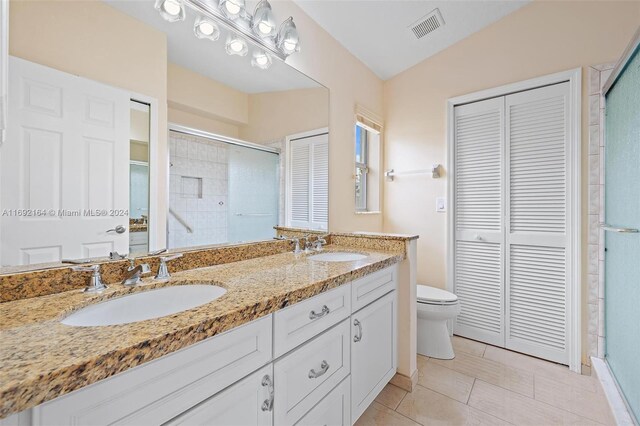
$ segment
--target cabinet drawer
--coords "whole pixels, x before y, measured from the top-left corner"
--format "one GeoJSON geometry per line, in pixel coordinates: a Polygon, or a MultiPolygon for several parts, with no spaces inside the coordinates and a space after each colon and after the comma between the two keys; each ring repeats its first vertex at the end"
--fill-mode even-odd
{"type": "Polygon", "coordinates": [[[274,358],[280,356],[348,317],[351,313],[350,300],[351,293],[350,285],[345,285],[318,295],[274,313],[274,358]]]}
{"type": "Polygon", "coordinates": [[[344,321],[294,351],[274,364],[275,393],[274,410],[274,424],[279,425],[292,425],[320,401],[338,384],[350,373],[350,332],[349,319],[344,321]]]}
{"type": "Polygon", "coordinates": [[[270,315],[260,319],[129,370],[38,406],[34,408],[34,424],[59,425],[84,424],[98,425],[103,424],[161,424],[177,416],[271,361],[272,345],[272,319],[270,315]]]}
{"type": "Polygon", "coordinates": [[[352,282],[351,286],[352,300],[352,312],[355,312],[389,292],[396,289],[397,269],[397,265],[381,270],[352,282]]]}
{"type": "Polygon", "coordinates": [[[270,364],[261,369],[176,418],[165,425],[168,426],[184,425],[195,426],[221,425],[228,426],[272,426],[272,412],[268,409],[263,409],[263,404],[269,401],[271,396],[269,387],[273,382],[272,365],[270,364]]]}
{"type": "Polygon", "coordinates": [[[350,413],[350,378],[345,378],[342,383],[335,388],[326,396],[301,419],[296,424],[296,426],[316,426],[320,425],[331,426],[351,426],[350,422],[351,418],[350,413]]]}

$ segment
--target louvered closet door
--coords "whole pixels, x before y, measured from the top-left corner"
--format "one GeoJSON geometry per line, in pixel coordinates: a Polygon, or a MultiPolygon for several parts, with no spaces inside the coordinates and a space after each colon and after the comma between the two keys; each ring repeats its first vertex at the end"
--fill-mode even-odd
{"type": "Polygon", "coordinates": [[[567,288],[569,264],[568,248],[569,186],[568,178],[571,174],[568,161],[570,135],[569,118],[569,83],[560,84],[506,96],[507,209],[506,226],[506,347],[511,349],[565,364],[569,363],[567,344],[568,302],[567,288]]]}
{"type": "Polygon", "coordinates": [[[500,346],[504,346],[503,263],[503,180],[504,98],[498,98],[455,107],[455,163],[454,167],[455,205],[454,290],[460,301],[462,310],[453,327],[456,334],[500,346]]]}

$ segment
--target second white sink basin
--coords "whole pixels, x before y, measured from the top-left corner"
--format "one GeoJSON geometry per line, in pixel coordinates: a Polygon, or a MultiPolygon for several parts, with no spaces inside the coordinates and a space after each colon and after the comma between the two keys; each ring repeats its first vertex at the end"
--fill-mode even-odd
{"type": "Polygon", "coordinates": [[[193,285],[180,285],[165,287],[124,296],[88,306],[70,315],[61,321],[62,324],[81,327],[117,325],[131,323],[163,317],[191,309],[213,301],[226,293],[226,289],[213,285],[195,284],[193,285]]]}
{"type": "Polygon", "coordinates": [[[308,257],[310,259],[316,261],[339,262],[355,261],[364,259],[369,256],[363,254],[348,252],[327,252],[308,257]]]}

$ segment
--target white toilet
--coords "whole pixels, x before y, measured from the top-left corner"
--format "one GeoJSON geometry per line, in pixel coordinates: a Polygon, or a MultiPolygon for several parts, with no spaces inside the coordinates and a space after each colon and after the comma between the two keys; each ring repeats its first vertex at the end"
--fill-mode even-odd
{"type": "Polygon", "coordinates": [[[417,315],[418,319],[417,328],[417,352],[422,355],[440,359],[452,359],[455,357],[447,324],[448,320],[455,318],[460,312],[461,308],[457,296],[454,294],[444,290],[432,287],[421,285],[417,285],[417,315]]]}

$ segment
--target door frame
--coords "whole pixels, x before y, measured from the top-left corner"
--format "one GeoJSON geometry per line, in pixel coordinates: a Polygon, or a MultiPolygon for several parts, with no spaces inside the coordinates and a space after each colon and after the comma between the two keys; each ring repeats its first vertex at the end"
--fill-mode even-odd
{"type": "Polygon", "coordinates": [[[581,205],[582,200],[581,191],[581,150],[582,72],[581,68],[569,70],[480,91],[448,99],[447,104],[447,175],[447,193],[450,207],[447,213],[447,246],[446,267],[447,275],[446,288],[452,292],[454,288],[454,279],[455,203],[455,191],[454,108],[461,105],[564,82],[569,82],[569,115],[571,135],[568,170],[570,178],[568,212],[567,210],[569,241],[568,271],[568,278],[567,282],[569,299],[568,304],[567,323],[569,362],[569,367],[573,372],[581,373],[582,342],[581,321],[582,299],[581,246],[582,216],[581,205]]]}

